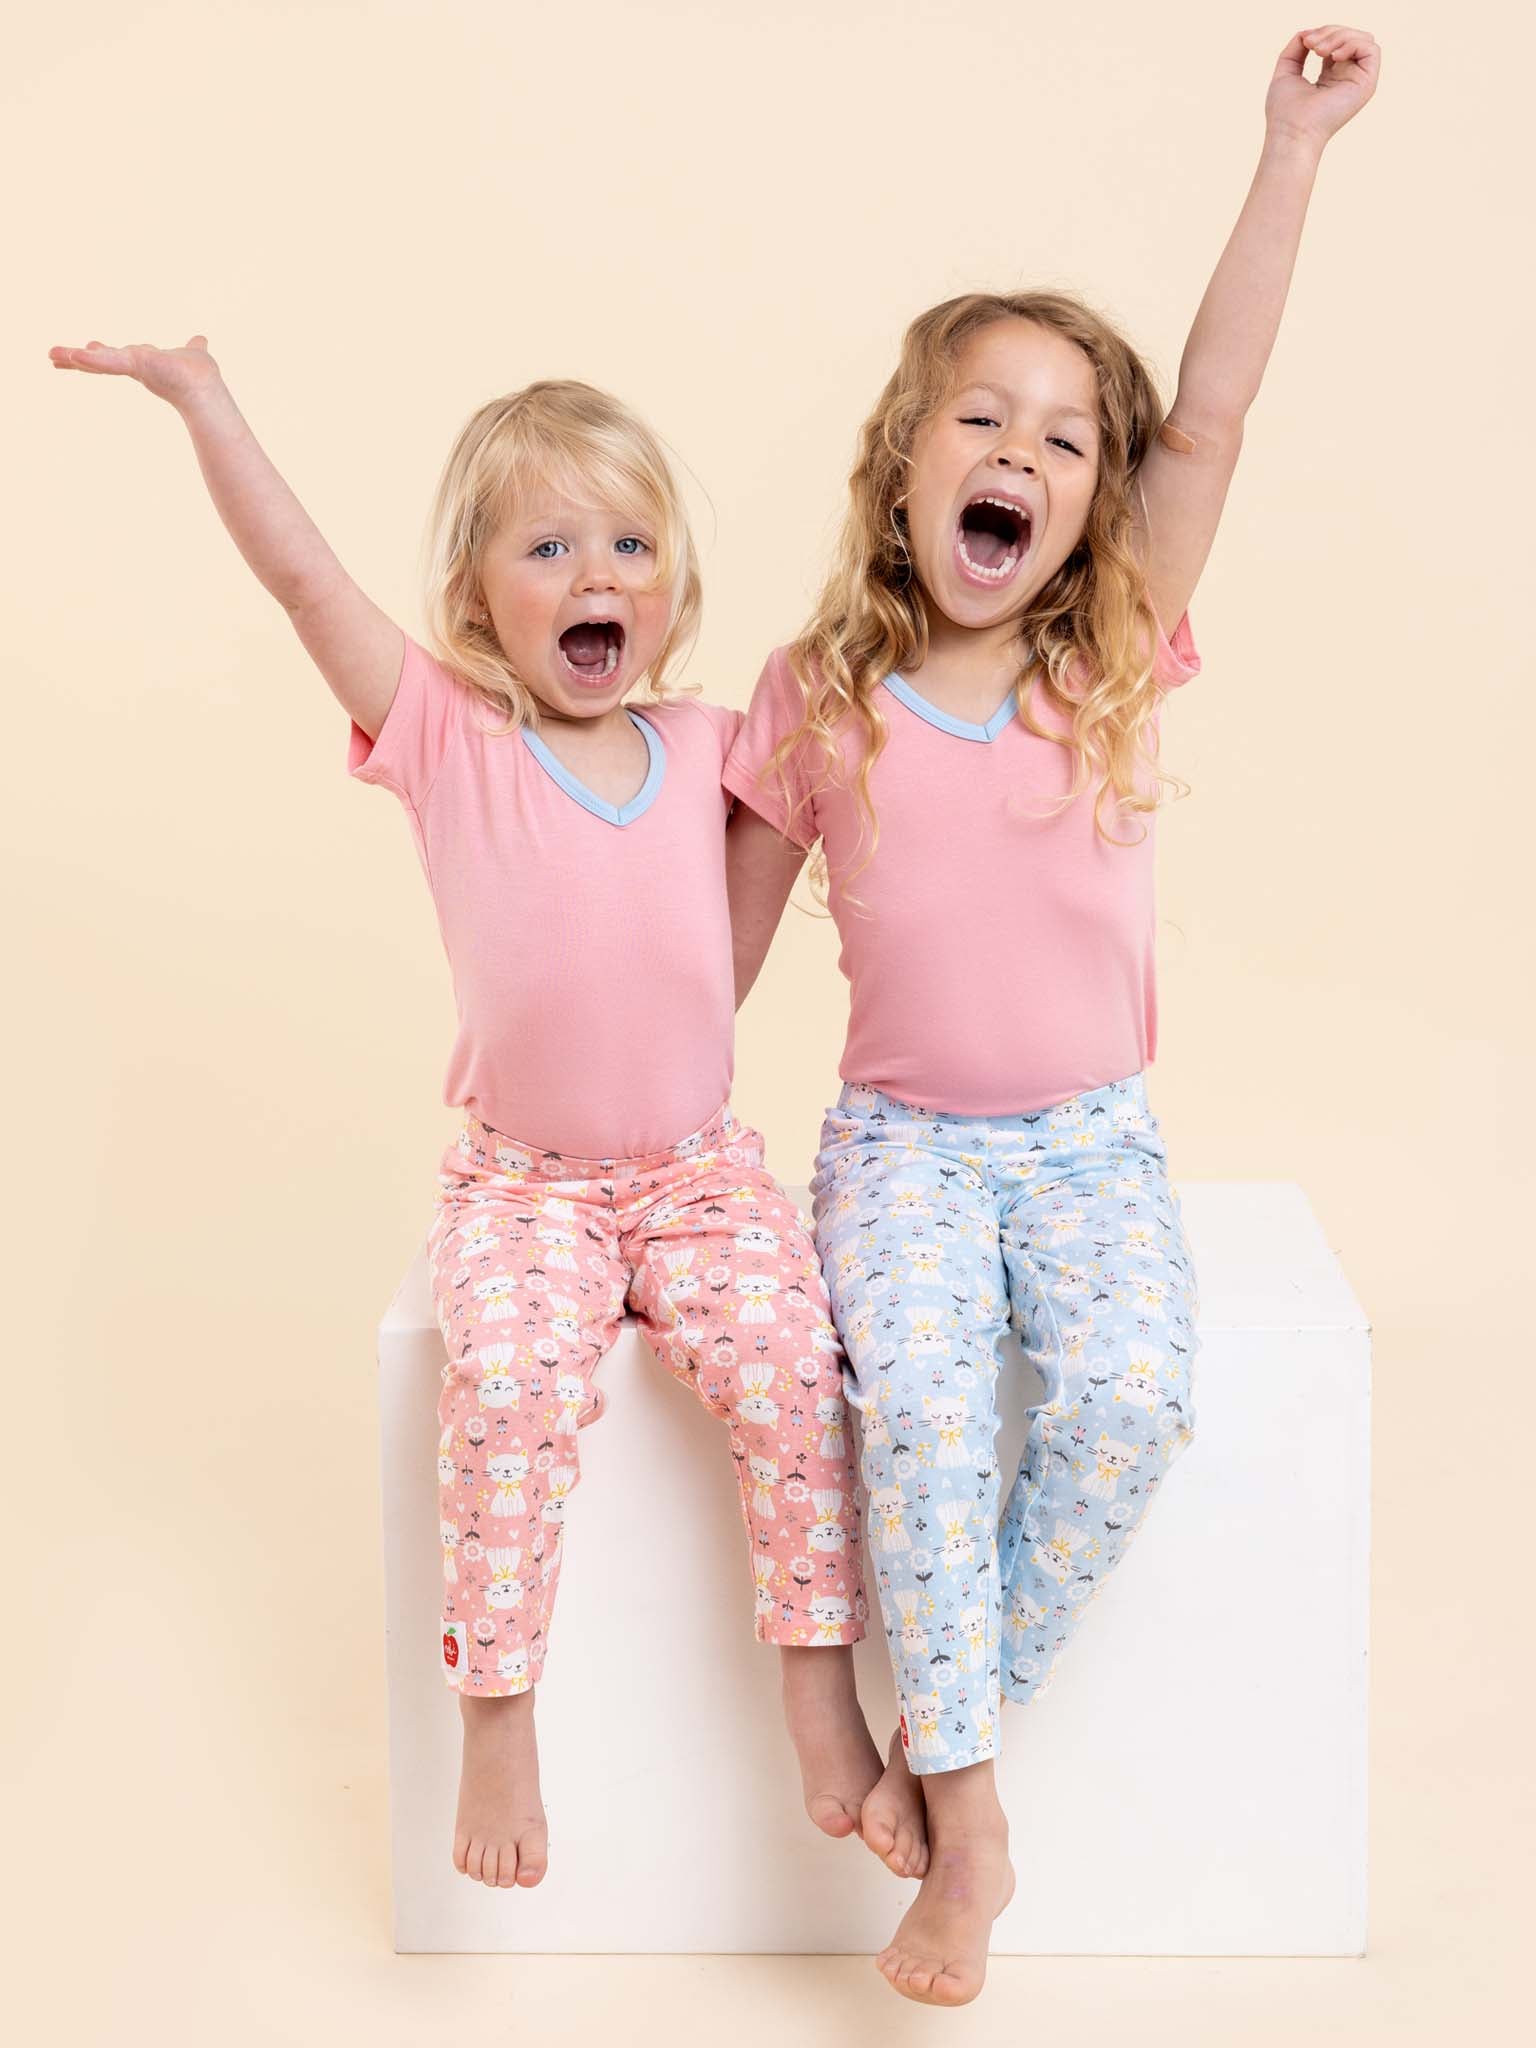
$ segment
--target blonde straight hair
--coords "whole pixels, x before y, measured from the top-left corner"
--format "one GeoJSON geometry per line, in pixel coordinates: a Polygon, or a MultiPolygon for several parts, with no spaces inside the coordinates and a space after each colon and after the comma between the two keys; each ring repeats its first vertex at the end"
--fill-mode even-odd
{"type": "Polygon", "coordinates": [[[487,544],[535,490],[552,486],[578,502],[600,504],[646,525],[656,536],[656,588],[670,588],[674,603],[667,635],[648,672],[649,692],[656,701],[684,693],[670,678],[698,630],[702,589],[696,554],[678,484],[658,439],[634,412],[607,393],[573,380],[543,380],[481,406],[460,431],[440,477],[427,533],[426,614],[435,654],[495,712],[505,730],[538,722],[538,701],[509,663],[490,623],[477,623],[481,561],[487,544]]]}
{"type": "Polygon", "coordinates": [[[960,351],[979,328],[1013,317],[1046,326],[1082,348],[1096,375],[1101,453],[1096,487],[1080,542],[1019,622],[1017,696],[1027,729],[1066,748],[1074,757],[1072,789],[1052,808],[1062,809],[1095,783],[1095,828],[1105,837],[1106,808],[1139,814],[1157,809],[1162,790],[1187,793],[1187,785],[1156,766],[1153,720],[1160,692],[1151,678],[1156,626],[1134,544],[1136,471],[1164,417],[1152,376],[1129,345],[1102,316],[1072,295],[1055,291],[966,294],[926,310],[907,329],[898,364],[860,434],[847,511],[835,556],[811,620],[789,651],[803,697],[803,722],[776,748],[773,764],[788,790],[785,763],[807,745],[821,752],[832,780],[844,772],[839,727],[851,716],[865,739],[855,784],[872,858],[879,834],[868,778],[888,733],[876,692],[888,673],[919,667],[928,652],[927,621],[902,509],[917,432],[949,396],[960,351]],[[1041,724],[1030,704],[1035,688],[1070,721],[1066,734],[1041,724]]]}

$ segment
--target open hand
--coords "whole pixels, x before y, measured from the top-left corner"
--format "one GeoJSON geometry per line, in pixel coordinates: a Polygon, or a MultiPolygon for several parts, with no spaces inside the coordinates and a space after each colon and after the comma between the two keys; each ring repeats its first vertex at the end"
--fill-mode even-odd
{"type": "Polygon", "coordinates": [[[1380,50],[1369,32],[1331,25],[1297,33],[1281,54],[1266,99],[1266,120],[1269,131],[1293,134],[1321,148],[1373,96],[1379,75],[1380,50]],[[1307,56],[1315,52],[1323,61],[1318,80],[1309,82],[1303,74],[1307,56]]]}
{"type": "Polygon", "coordinates": [[[206,336],[194,335],[184,347],[167,350],[145,343],[116,348],[95,340],[83,347],[54,346],[48,353],[55,368],[130,377],[173,406],[180,406],[199,391],[220,382],[218,365],[209,352],[206,336]]]}

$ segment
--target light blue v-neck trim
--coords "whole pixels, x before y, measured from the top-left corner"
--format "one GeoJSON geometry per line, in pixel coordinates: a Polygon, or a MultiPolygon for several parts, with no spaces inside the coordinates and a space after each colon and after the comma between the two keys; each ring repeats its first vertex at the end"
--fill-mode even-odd
{"type": "Polygon", "coordinates": [[[993,741],[1018,713],[1017,697],[1012,692],[984,724],[963,721],[942,710],[924,697],[903,677],[894,672],[884,678],[885,686],[913,713],[938,729],[958,738],[984,743],[993,741]]]}
{"type": "Polygon", "coordinates": [[[633,710],[627,710],[627,715],[641,733],[647,747],[649,764],[645,779],[636,794],[622,806],[616,806],[597,795],[571,773],[558,759],[539,735],[526,725],[521,728],[523,740],[540,765],[561,788],[588,812],[613,825],[622,827],[634,821],[653,804],[662,787],[666,762],[664,743],[653,727],[633,710]]]}

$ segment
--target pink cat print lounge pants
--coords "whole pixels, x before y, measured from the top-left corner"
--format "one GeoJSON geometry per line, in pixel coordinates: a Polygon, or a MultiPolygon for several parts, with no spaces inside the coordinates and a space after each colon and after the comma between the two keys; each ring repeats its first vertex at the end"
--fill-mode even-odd
{"type": "Polygon", "coordinates": [[[653,1351],[725,1424],[750,1545],[756,1637],[778,1645],[849,1644],[863,1636],[866,1613],[859,1508],[838,1345],[818,1256],[793,1204],[763,1167],[763,1140],[725,1105],[699,1130],[667,1150],[641,1158],[596,1160],[535,1151],[468,1116],[442,1162],[430,1241],[434,1302],[447,1353],[437,1419],[443,1582],[442,1670],[459,1692],[493,1698],[524,1692],[541,1677],[560,1567],[564,1516],[580,1475],[578,1428],[594,1407],[594,1375],[630,1311],[653,1351]]]}

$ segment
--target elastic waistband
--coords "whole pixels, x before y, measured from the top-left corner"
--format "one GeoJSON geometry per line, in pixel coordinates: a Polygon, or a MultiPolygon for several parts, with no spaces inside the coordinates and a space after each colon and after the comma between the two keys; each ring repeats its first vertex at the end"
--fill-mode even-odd
{"type": "Polygon", "coordinates": [[[893,1122],[913,1122],[941,1125],[950,1130],[1006,1128],[1030,1119],[1058,1118],[1069,1121],[1116,1106],[1143,1114],[1149,1113],[1145,1071],[1078,1093],[1053,1104],[1018,1110],[966,1114],[914,1104],[889,1095],[871,1085],[852,1081],[843,1083],[835,1107],[841,1113],[867,1118],[875,1115],[893,1122]]]}
{"type": "Polygon", "coordinates": [[[641,1155],[615,1155],[597,1158],[546,1150],[528,1145],[483,1123],[473,1112],[464,1110],[458,1148],[469,1157],[481,1156],[500,1170],[552,1180],[586,1180],[652,1172],[697,1154],[725,1147],[745,1128],[727,1100],[704,1124],[669,1147],[641,1155]]]}

